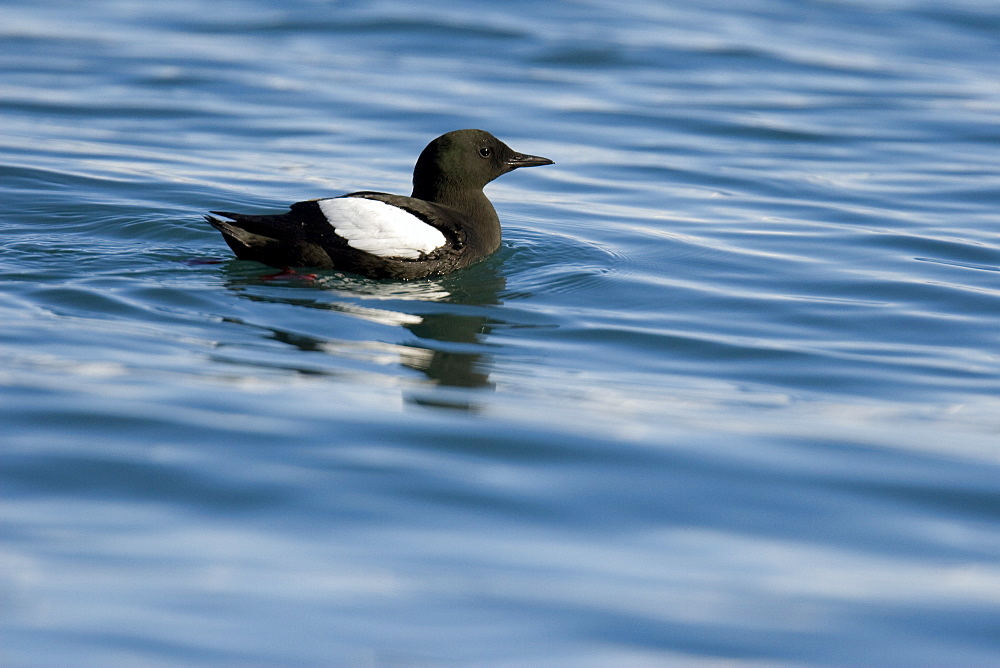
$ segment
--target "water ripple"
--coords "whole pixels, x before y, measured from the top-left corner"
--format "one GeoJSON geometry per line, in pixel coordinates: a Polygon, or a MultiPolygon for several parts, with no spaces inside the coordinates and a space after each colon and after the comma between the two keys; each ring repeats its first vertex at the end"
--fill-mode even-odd
{"type": "Polygon", "coordinates": [[[581,665],[724,663],[989,664],[997,656],[999,357],[996,209],[998,113],[996,11],[978,0],[946,3],[753,1],[513,3],[484,7],[446,1],[227,3],[15,2],[0,22],[2,243],[0,250],[0,564],[2,662],[15,665],[112,664],[288,664],[581,665]],[[408,192],[413,161],[431,137],[458,127],[484,127],[520,150],[552,157],[556,165],[508,174],[486,188],[504,224],[504,244],[494,256],[468,270],[422,282],[371,281],[333,271],[296,276],[235,259],[201,214],[210,209],[281,211],[291,202],[363,189],[408,192]]]}

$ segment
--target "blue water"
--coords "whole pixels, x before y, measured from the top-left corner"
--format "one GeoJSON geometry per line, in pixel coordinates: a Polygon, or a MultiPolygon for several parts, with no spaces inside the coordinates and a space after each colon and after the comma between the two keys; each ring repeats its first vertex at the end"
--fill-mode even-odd
{"type": "Polygon", "coordinates": [[[873,664],[981,665],[1000,661],[1000,25],[995,2],[971,0],[581,2],[429,2],[6,0],[0,17],[0,666],[215,665],[591,666],[873,664]],[[206,210],[279,211],[293,201],[365,189],[407,193],[413,161],[430,138],[465,126],[487,129],[520,151],[551,157],[557,164],[507,175],[486,188],[504,223],[505,245],[485,263],[440,279],[401,284],[323,272],[316,280],[269,277],[273,269],[234,260],[218,234],[200,219],[206,210]]]}

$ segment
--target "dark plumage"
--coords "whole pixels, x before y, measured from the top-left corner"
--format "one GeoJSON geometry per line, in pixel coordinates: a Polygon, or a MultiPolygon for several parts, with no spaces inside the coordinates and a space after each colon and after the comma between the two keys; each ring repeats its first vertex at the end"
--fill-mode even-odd
{"type": "Polygon", "coordinates": [[[421,152],[414,169],[412,195],[406,196],[364,191],[333,198],[316,199],[292,204],[288,213],[271,215],[250,215],[212,211],[229,221],[206,215],[206,220],[219,230],[237,257],[279,267],[312,267],[341,270],[374,278],[412,279],[448,273],[484,259],[500,247],[501,225],[494,208],[482,188],[496,177],[520,167],[553,164],[548,158],[517,153],[486,131],[469,129],[450,132],[435,139],[421,152]]]}

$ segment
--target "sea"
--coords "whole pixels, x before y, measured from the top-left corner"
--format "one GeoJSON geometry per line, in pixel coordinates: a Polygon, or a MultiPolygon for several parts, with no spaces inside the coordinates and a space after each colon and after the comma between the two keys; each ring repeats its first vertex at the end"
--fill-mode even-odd
{"type": "Polygon", "coordinates": [[[907,665],[980,666],[1000,664],[1000,11],[995,0],[574,0],[484,2],[375,0],[5,0],[0,7],[0,664],[4,667],[336,666],[503,667],[907,665]],[[487,129],[517,151],[549,157],[556,164],[509,173],[485,188],[505,226],[502,248],[483,263],[442,277],[404,282],[307,269],[292,272],[236,259],[202,216],[211,210],[280,214],[293,202],[369,189],[408,195],[414,159],[433,137],[462,127],[487,129]]]}

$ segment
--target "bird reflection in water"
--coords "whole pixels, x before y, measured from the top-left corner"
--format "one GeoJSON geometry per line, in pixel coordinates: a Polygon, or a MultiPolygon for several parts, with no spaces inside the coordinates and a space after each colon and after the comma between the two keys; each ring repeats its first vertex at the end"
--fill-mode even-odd
{"type": "Polygon", "coordinates": [[[334,273],[283,275],[277,284],[273,274],[263,275],[260,265],[235,261],[228,267],[227,288],[251,301],[337,312],[378,324],[398,328],[398,340],[356,340],[307,334],[271,324],[232,318],[228,320],[263,331],[266,338],[292,346],[303,352],[320,352],[332,356],[325,361],[286,358],[261,360],[255,356],[252,362],[243,354],[225,356],[228,361],[280,368],[307,375],[358,376],[357,367],[343,360],[359,361],[370,373],[372,366],[412,369],[424,375],[424,382],[404,383],[404,398],[409,404],[474,411],[478,408],[475,398],[478,391],[495,388],[490,378],[492,360],[483,342],[497,323],[490,316],[507,284],[490,261],[453,275],[410,282],[378,281],[334,273]]]}

